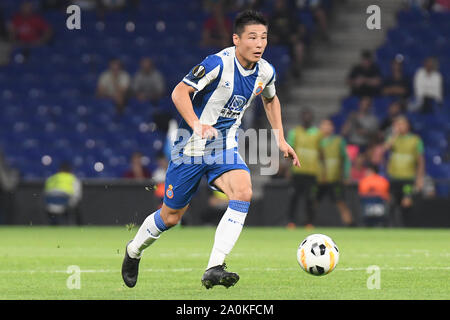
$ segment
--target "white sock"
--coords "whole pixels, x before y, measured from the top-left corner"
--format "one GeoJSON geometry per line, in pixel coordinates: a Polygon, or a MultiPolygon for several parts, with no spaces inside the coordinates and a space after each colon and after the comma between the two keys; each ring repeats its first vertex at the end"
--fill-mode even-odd
{"type": "Polygon", "coordinates": [[[131,258],[140,259],[143,251],[159,238],[161,233],[167,229],[164,224],[161,225],[162,220],[160,216],[160,210],[158,210],[146,218],[139,229],[132,242],[128,245],[127,250],[128,254],[131,258]]]}
{"type": "MultiPolygon", "coordinates": [[[[215,235],[215,239],[208,265],[206,269],[219,265],[222,265],[226,257],[231,251],[239,237],[243,227],[247,213],[249,203],[245,201],[244,209],[237,207],[239,211],[231,208],[237,208],[233,204],[231,200],[228,208],[224,214],[217,227],[215,235]]],[[[242,200],[240,203],[244,203],[242,200]]]]}

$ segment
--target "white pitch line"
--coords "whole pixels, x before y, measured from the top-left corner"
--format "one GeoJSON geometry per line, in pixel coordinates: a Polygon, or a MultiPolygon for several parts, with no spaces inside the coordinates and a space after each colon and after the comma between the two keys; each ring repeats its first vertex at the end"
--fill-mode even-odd
{"type": "MultiPolygon", "coordinates": [[[[400,271],[401,270],[405,271],[420,270],[450,270],[450,266],[442,267],[414,267],[406,266],[404,267],[380,267],[380,270],[400,271]]],[[[0,273],[8,274],[9,273],[28,273],[32,274],[37,273],[73,273],[66,270],[0,270],[0,273]]],[[[204,271],[204,269],[182,268],[175,268],[173,269],[141,269],[140,272],[199,272],[204,271]]],[[[292,271],[301,270],[298,268],[244,268],[241,270],[248,271],[292,271]]],[[[84,270],[79,270],[83,273],[120,273],[120,269],[86,269],[84,270]]],[[[361,267],[351,268],[353,267],[341,268],[337,267],[334,271],[364,271],[368,268],[361,267]]]]}

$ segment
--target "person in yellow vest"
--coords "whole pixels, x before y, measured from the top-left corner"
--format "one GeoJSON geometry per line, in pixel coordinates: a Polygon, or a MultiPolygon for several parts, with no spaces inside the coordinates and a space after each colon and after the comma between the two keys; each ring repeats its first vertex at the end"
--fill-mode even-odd
{"type": "Polygon", "coordinates": [[[386,141],[384,145],[385,151],[390,151],[387,170],[390,179],[391,187],[392,203],[393,207],[400,207],[401,219],[405,225],[410,214],[413,203],[413,194],[419,192],[423,189],[425,172],[424,146],[421,138],[417,135],[410,132],[410,124],[408,119],[404,116],[399,116],[394,121],[392,129],[392,134],[386,141]]]}
{"type": "Polygon", "coordinates": [[[340,135],[334,134],[334,123],[329,119],[323,119],[320,124],[320,131],[322,135],[320,146],[322,156],[319,168],[319,176],[317,198],[319,203],[324,197],[328,195],[333,203],[335,203],[339,211],[343,224],[347,226],[354,226],[352,214],[345,201],[345,188],[343,182],[348,183],[350,175],[351,163],[346,150],[346,142],[340,135]]]}
{"type": "Polygon", "coordinates": [[[74,212],[77,224],[81,224],[81,218],[78,211],[78,205],[82,196],[82,187],[80,182],[76,176],[72,173],[70,164],[66,163],[62,163],[58,172],[55,174],[47,178],[45,182],[45,188],[44,190],[46,211],[48,215],[50,224],[53,225],[69,224],[69,215],[74,212]]]}
{"type": "Polygon", "coordinates": [[[317,190],[317,179],[319,171],[320,147],[321,134],[318,128],[312,124],[314,119],[312,110],[306,109],[301,112],[301,124],[290,130],[288,136],[288,142],[298,154],[302,155],[302,163],[300,167],[292,167],[290,174],[291,181],[294,191],[291,196],[288,208],[288,222],[287,227],[291,229],[296,227],[297,222],[296,217],[298,202],[302,196],[305,197],[306,205],[306,218],[305,227],[310,228],[313,226],[313,219],[315,215],[315,201],[317,190]]]}

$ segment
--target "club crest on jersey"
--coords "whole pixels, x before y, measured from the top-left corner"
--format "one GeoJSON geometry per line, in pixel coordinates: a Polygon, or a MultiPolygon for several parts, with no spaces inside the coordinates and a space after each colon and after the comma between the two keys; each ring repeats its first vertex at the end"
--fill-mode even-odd
{"type": "Polygon", "coordinates": [[[255,95],[259,95],[263,90],[263,84],[264,83],[260,82],[259,81],[258,86],[255,91],[255,95]]]}
{"type": "Polygon", "coordinates": [[[174,187],[170,184],[168,187],[167,191],[166,192],[166,196],[170,199],[172,199],[174,195],[173,188],[174,187]]]}
{"type": "Polygon", "coordinates": [[[196,65],[192,70],[192,72],[191,72],[194,78],[198,79],[202,78],[205,74],[205,67],[201,65],[196,65]]]}

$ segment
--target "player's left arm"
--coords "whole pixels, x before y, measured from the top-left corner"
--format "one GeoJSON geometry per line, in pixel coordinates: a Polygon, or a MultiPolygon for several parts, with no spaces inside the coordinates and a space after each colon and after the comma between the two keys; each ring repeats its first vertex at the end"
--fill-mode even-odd
{"type": "Polygon", "coordinates": [[[280,150],[283,154],[285,158],[291,158],[294,166],[300,167],[300,163],[297,155],[294,150],[286,141],[284,135],[282,122],[281,111],[281,107],[280,102],[276,94],[272,98],[268,98],[261,94],[266,115],[271,126],[274,131],[275,136],[280,150]]]}

